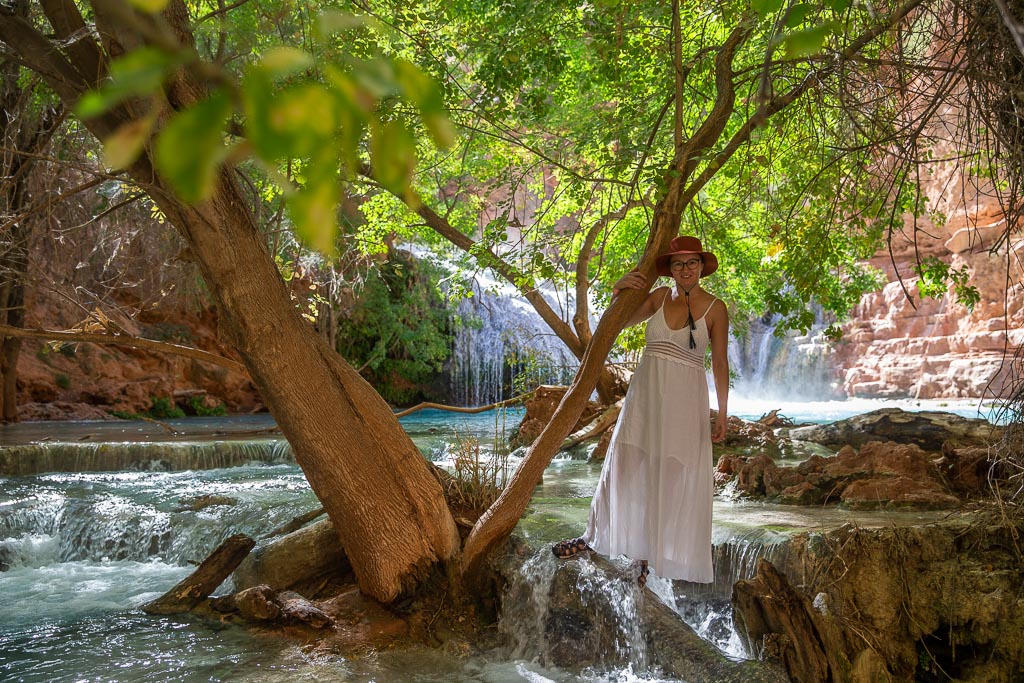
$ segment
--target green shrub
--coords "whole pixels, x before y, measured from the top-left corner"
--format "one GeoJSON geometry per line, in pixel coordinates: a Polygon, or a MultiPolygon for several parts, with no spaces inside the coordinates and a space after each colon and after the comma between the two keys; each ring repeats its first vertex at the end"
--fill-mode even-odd
{"type": "Polygon", "coordinates": [[[137,420],[144,416],[137,413],[121,410],[115,410],[117,409],[109,411],[109,414],[116,418],[124,420],[137,420]]]}
{"type": "Polygon", "coordinates": [[[206,405],[202,396],[193,396],[188,401],[188,405],[192,412],[197,416],[223,416],[227,414],[226,406],[222,401],[212,407],[206,405]]]}
{"type": "Polygon", "coordinates": [[[58,387],[62,389],[69,389],[71,386],[71,381],[68,375],[60,373],[55,376],[55,381],[58,387]]]}
{"type": "Polygon", "coordinates": [[[155,419],[172,419],[185,417],[185,412],[175,404],[171,398],[167,397],[151,397],[152,403],[150,409],[146,412],[146,416],[155,419]]]}

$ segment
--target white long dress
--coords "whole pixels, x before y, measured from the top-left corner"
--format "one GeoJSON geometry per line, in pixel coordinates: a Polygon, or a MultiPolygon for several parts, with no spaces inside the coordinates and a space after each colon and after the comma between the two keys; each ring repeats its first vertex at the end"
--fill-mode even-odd
{"type": "Polygon", "coordinates": [[[693,335],[697,348],[689,349],[689,326],[674,331],[667,326],[662,305],[648,322],[645,337],[646,347],[624,401],[592,503],[584,540],[596,551],[610,557],[625,555],[634,559],[647,559],[657,576],[701,582],[712,582],[711,532],[713,473],[709,396],[704,360],[709,338],[705,312],[695,323],[693,335]]]}

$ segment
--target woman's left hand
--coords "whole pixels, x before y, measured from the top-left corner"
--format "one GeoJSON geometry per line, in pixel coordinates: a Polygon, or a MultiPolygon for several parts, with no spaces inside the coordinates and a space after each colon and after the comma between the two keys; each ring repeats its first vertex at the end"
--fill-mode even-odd
{"type": "Polygon", "coordinates": [[[725,411],[719,411],[716,417],[712,433],[712,442],[717,443],[721,442],[726,438],[727,432],[727,417],[725,411]]]}

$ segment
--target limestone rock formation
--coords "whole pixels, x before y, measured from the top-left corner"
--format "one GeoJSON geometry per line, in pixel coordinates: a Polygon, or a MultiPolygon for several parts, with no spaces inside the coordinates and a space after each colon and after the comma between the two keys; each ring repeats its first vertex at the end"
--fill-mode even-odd
{"type": "Polygon", "coordinates": [[[870,441],[891,441],[903,444],[914,444],[928,451],[941,451],[944,443],[956,447],[977,447],[996,442],[1001,438],[1002,429],[982,419],[967,418],[950,413],[930,411],[910,412],[897,408],[884,408],[825,425],[816,425],[783,430],[783,434],[793,440],[809,441],[836,448],[848,445],[859,447],[870,441]]]}
{"type": "Polygon", "coordinates": [[[850,682],[952,680],[976,683],[1007,683],[1018,680],[1024,668],[1024,581],[1015,540],[1021,533],[1020,523],[977,515],[923,526],[868,529],[847,526],[825,533],[805,533],[791,539],[787,562],[779,570],[763,561],[753,579],[736,582],[733,598],[734,621],[741,636],[756,651],[782,662],[793,680],[850,682]]]}

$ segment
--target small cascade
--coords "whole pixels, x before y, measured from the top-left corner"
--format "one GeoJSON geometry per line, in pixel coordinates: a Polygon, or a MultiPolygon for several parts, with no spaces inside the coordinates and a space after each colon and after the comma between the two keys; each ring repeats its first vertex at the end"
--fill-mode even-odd
{"type": "Polygon", "coordinates": [[[89,443],[75,442],[49,442],[8,446],[0,449],[0,476],[26,476],[46,472],[161,471],[205,470],[239,466],[250,463],[280,464],[294,462],[290,445],[283,438],[266,439],[202,441],[122,442],[89,443]]]}
{"type": "Polygon", "coordinates": [[[735,383],[735,392],[742,396],[781,399],[790,401],[839,399],[844,397],[840,385],[831,365],[832,345],[824,334],[826,323],[816,323],[806,335],[791,330],[780,336],[776,334],[779,316],[753,321],[745,337],[730,339],[729,352],[730,366],[739,376],[735,383]]]}
{"type": "Polygon", "coordinates": [[[567,662],[598,668],[619,668],[627,665],[633,671],[647,671],[649,657],[638,610],[641,593],[634,580],[608,580],[608,573],[586,558],[559,564],[552,554],[545,549],[536,553],[523,564],[508,566],[513,575],[502,599],[503,609],[499,630],[508,638],[511,658],[536,661],[543,666],[562,666],[567,662]]]}
{"type": "MultiPolygon", "coordinates": [[[[461,300],[456,311],[461,322],[455,334],[448,374],[452,401],[459,405],[486,405],[511,397],[517,387],[533,387],[539,384],[564,384],[571,381],[579,362],[554,334],[529,303],[512,287],[481,274],[473,284],[473,296],[461,300]]],[[[565,319],[573,303],[562,304],[552,291],[545,291],[545,296],[552,308],[565,319]]]]}
{"type": "Polygon", "coordinates": [[[140,473],[53,475],[39,479],[43,488],[14,495],[0,502],[0,572],[21,567],[42,567],[57,563],[83,562],[160,561],[180,566],[203,560],[225,537],[242,532],[255,538],[296,515],[295,499],[309,499],[299,509],[312,509],[318,504],[300,472],[294,466],[283,468],[275,477],[263,467],[249,470],[263,470],[247,478],[245,468],[236,468],[234,487],[214,475],[208,478],[196,473],[140,473]]]}
{"type": "Polygon", "coordinates": [[[752,577],[760,559],[765,559],[777,565],[784,560],[787,548],[785,536],[761,529],[752,529],[742,535],[716,539],[713,548],[714,582],[706,584],[678,581],[672,582],[669,594],[674,601],[670,606],[703,638],[713,643],[725,654],[735,657],[750,656],[744,650],[733,625],[731,599],[733,585],[738,581],[752,577]]]}

